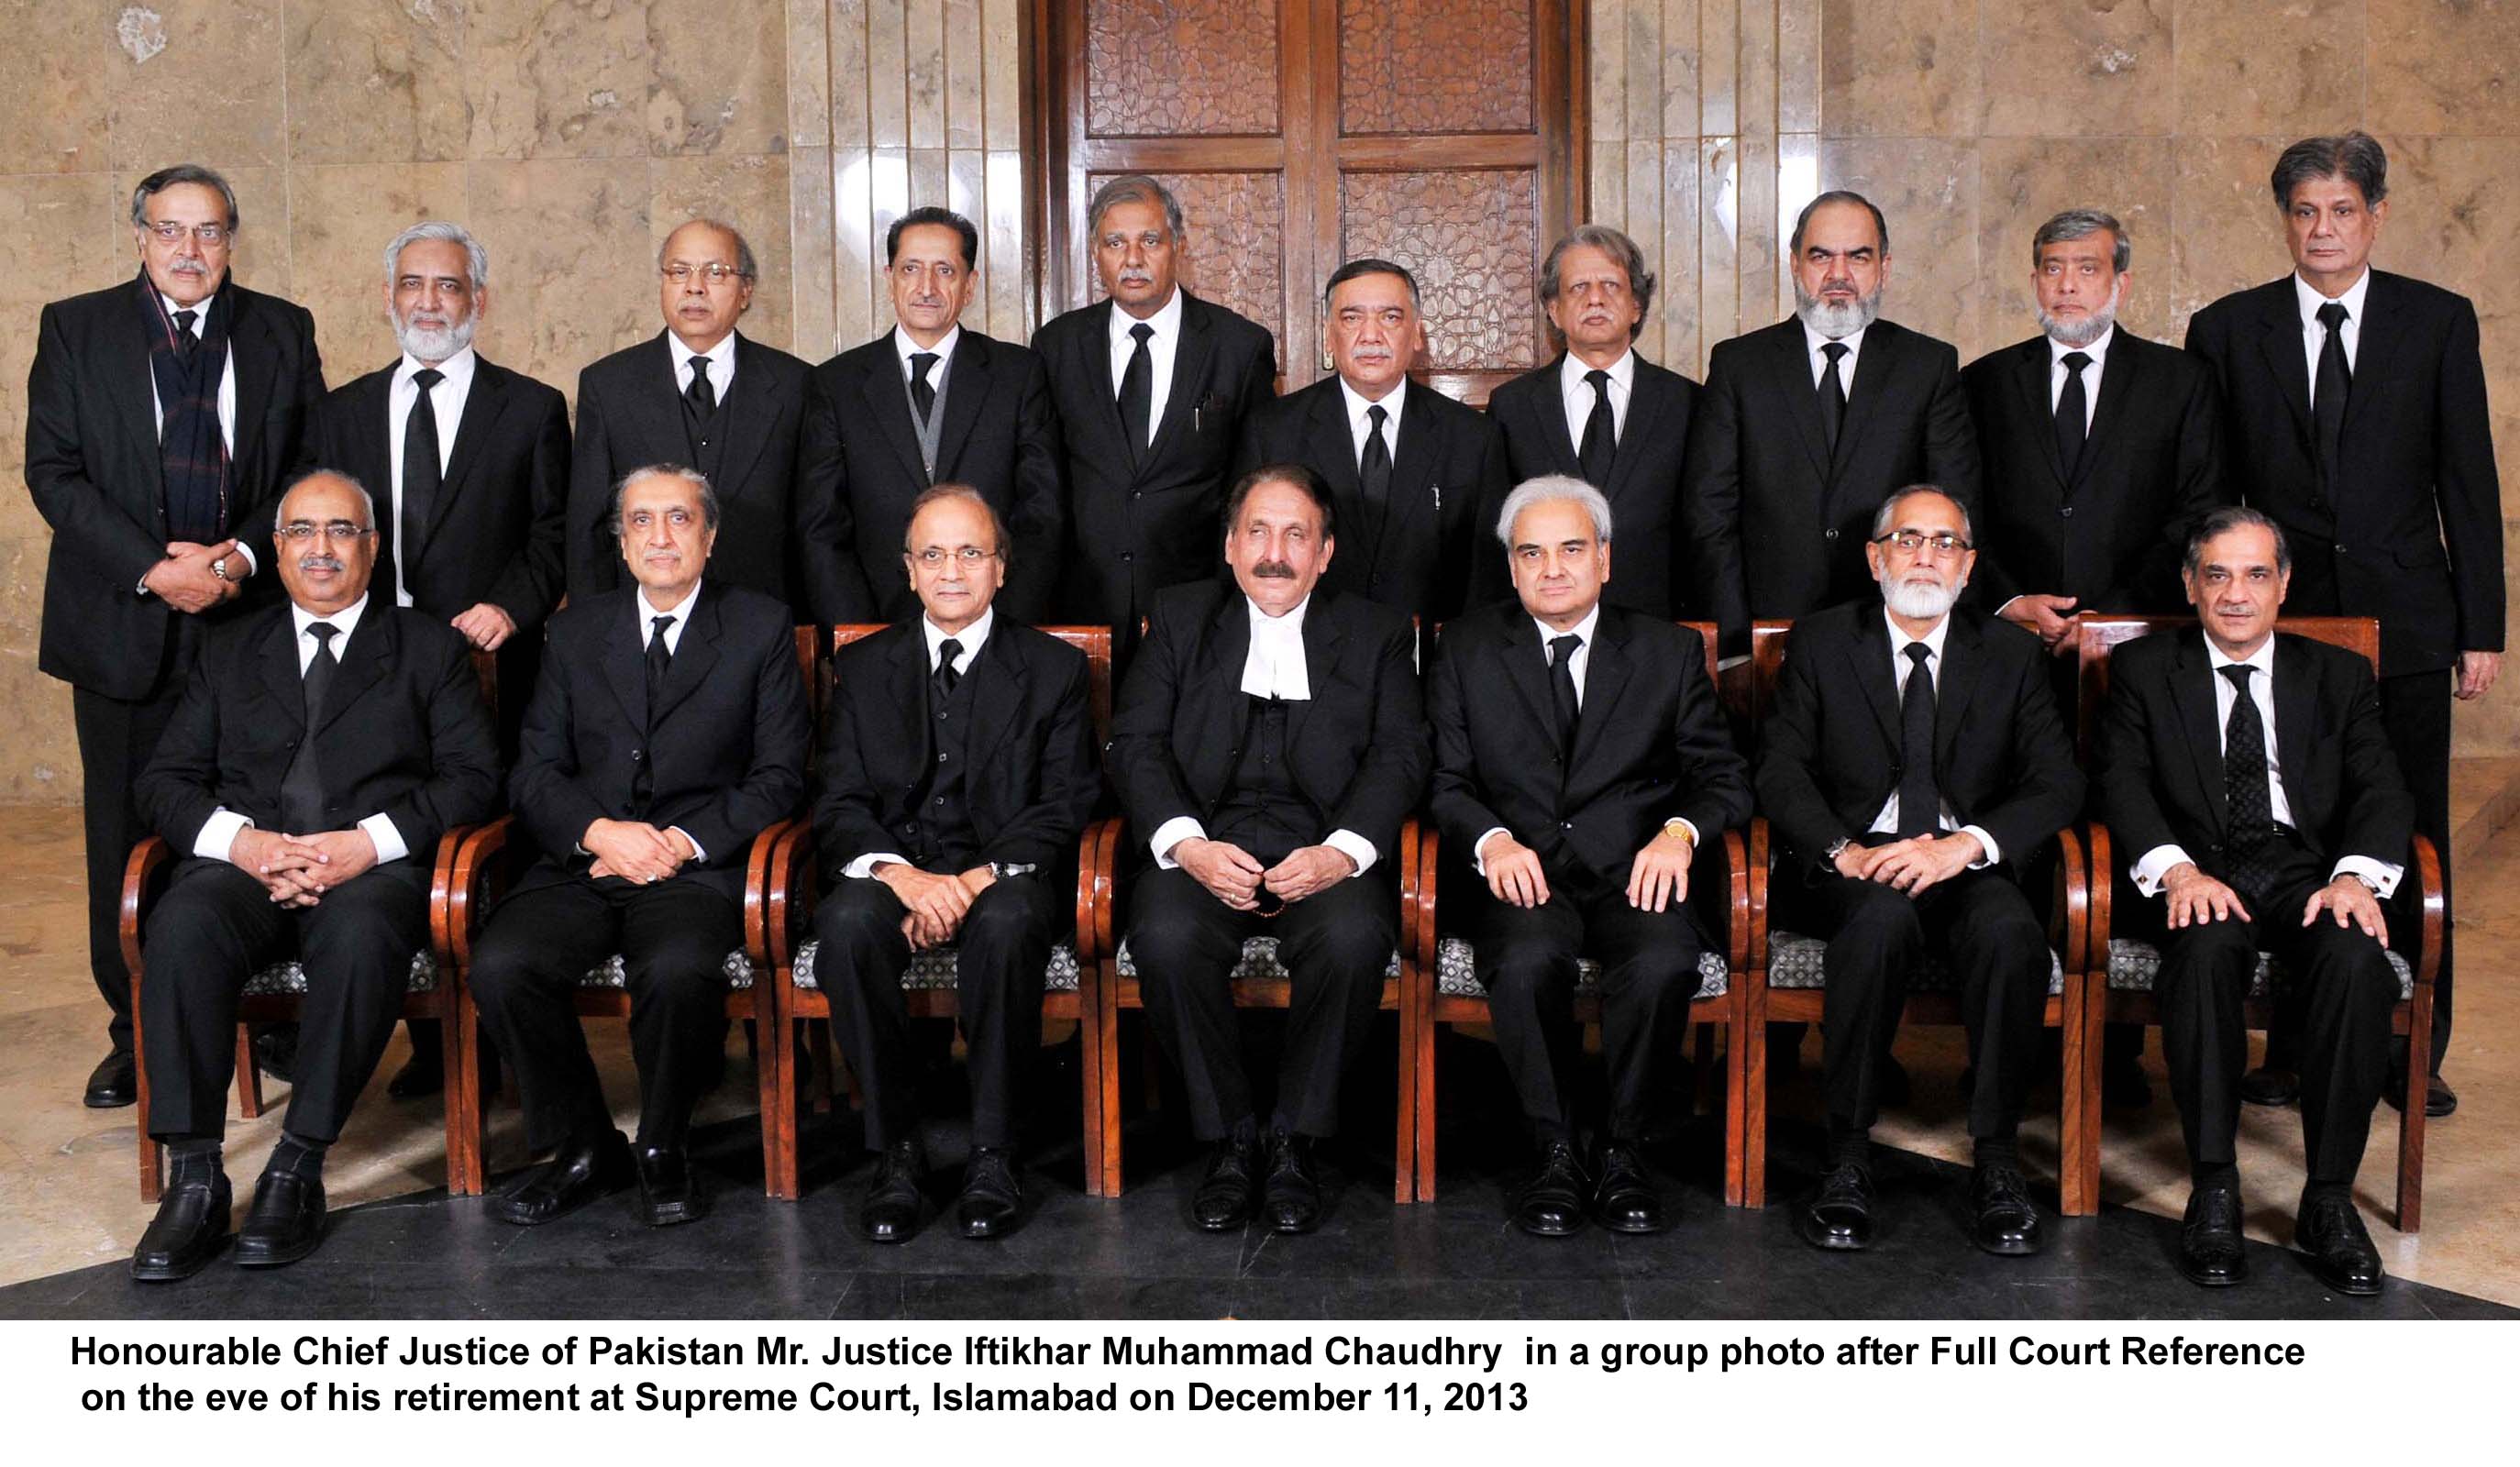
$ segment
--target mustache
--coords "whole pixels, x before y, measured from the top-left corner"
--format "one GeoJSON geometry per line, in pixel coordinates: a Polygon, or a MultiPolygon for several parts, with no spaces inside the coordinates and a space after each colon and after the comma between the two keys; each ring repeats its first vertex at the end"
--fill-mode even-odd
{"type": "Polygon", "coordinates": [[[345,568],[345,562],[338,556],[322,553],[311,553],[300,557],[297,563],[300,571],[326,571],[338,572],[345,568]]]}
{"type": "Polygon", "coordinates": [[[1255,578],[1278,579],[1297,579],[1297,572],[1290,562],[1282,560],[1260,560],[1251,565],[1250,572],[1255,578]]]}
{"type": "Polygon", "coordinates": [[[193,257],[180,257],[170,262],[169,268],[174,274],[206,274],[208,268],[205,262],[193,257]]]}

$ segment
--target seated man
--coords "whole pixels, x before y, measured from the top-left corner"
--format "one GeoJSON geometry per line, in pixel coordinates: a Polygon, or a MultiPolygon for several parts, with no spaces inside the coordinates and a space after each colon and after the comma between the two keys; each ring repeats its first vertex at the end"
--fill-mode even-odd
{"type": "Polygon", "coordinates": [[[271,545],[289,601],[231,624],[210,640],[136,794],[151,823],[182,858],[144,930],[149,966],[141,997],[152,1134],[170,1148],[170,1182],[131,1260],[135,1278],[170,1281],[198,1272],[225,1243],[232,1192],[220,1165],[227,1091],[233,1077],[237,998],[255,971],[294,954],[306,972],[297,1065],[285,1123],[237,1241],[239,1264],[275,1267],[308,1256],[323,1238],[323,1159],[384,1050],[401,1011],[414,955],[428,946],[431,855],[443,830],[492,814],[499,781],[498,746],[463,636],[437,618],[368,598],[376,551],[374,507],[365,489],[342,474],[317,469],[283,497],[271,545]]]}
{"type": "Polygon", "coordinates": [[[518,819],[543,853],[490,915],[468,978],[485,1029],[518,1077],[530,1148],[551,1158],[490,1203],[491,1216],[518,1225],[548,1222],[631,1180],[634,1157],[613,1123],[572,1003],[588,971],[621,954],[641,1097],[635,1161],[642,1221],[655,1226],[695,1221],[706,1211],[684,1152],[690,1113],[722,1065],[726,957],[742,945],[742,899],[749,847],[762,829],[794,812],[801,797],[809,722],[788,607],[763,593],[702,580],[721,517],[714,492],[701,475],[675,465],[635,469],[615,488],[612,521],[634,584],[574,601],[555,615],[509,791],[518,819]]]}
{"type": "Polygon", "coordinates": [[[1520,485],[1505,501],[1498,525],[1519,603],[1485,605],[1445,627],[1430,678],[1436,762],[1431,807],[1448,848],[1467,854],[1488,886],[1468,902],[1478,970],[1501,1049],[1540,1149],[1538,1168],[1517,1198],[1516,1223],[1538,1236],[1572,1233],[1589,1210],[1599,1226],[1630,1234],[1661,1230],[1667,1218],[1640,1154],[1658,1062],[1683,1052],[1700,954],[1717,945],[1687,902],[1695,848],[1749,816],[1747,766],[1732,744],[1696,632],[1601,600],[1610,570],[1611,508],[1601,492],[1574,477],[1542,476],[1520,485]],[[1601,1049],[1610,1076],[1607,1117],[1598,1117],[1598,1182],[1579,1152],[1572,1096],[1583,1050],[1571,1004],[1581,954],[1600,965],[1601,1049]]]}
{"type": "Polygon", "coordinates": [[[1134,831],[1144,834],[1155,865],[1133,881],[1128,942],[1153,1030],[1183,1075],[1193,1132],[1215,1147],[1192,1205],[1195,1225],[1214,1232],[1242,1226],[1265,1189],[1267,1222],[1280,1233],[1309,1232],[1322,1213],[1309,1144],[1336,1131],[1339,1082],[1370,1030],[1398,936],[1394,858],[1402,824],[1423,791],[1429,758],[1411,627],[1403,613],[1318,587],[1336,546],[1329,492],[1309,468],[1280,463],[1246,472],[1228,494],[1224,555],[1236,583],[1189,582],[1157,594],[1150,629],[1125,679],[1107,763],[1134,831]],[[1245,939],[1273,935],[1291,987],[1261,1186],[1261,1111],[1242,1062],[1230,980],[1245,939]]]}
{"type": "Polygon", "coordinates": [[[2097,750],[2103,808],[2141,900],[2121,903],[2119,923],[2161,946],[2156,991],[2171,1089],[2180,1110],[2193,1177],[2179,1251],[2181,1271],[2200,1286],[2233,1285],[2246,1273],[2234,1142],[2247,1044],[2243,1006],[2262,949],[2284,963],[2301,1008],[2301,1111],[2308,1178],[2297,1211],[2296,1239],[2321,1281],[2343,1294],[2377,1294],[2383,1266],[2351,1196],[2384,1077],[2399,983],[2386,958],[2387,927],[2378,902],[2394,893],[2408,854],[2415,810],[2389,745],[2371,664],[2351,651],[2272,630],[2291,576],[2290,553],[2276,524],[2255,510],[2224,507],[2200,518],[2183,556],[2186,592],[2203,627],[2154,635],[2116,648],[2097,750]]]}
{"type": "Polygon", "coordinates": [[[1795,1220],[1805,1240],[1823,1249],[1868,1248],[1874,1232],[1869,1144],[1879,1089],[1913,969],[1931,950],[1955,975],[1968,1039],[1974,1242],[1989,1253],[2027,1256],[2043,1246],[2041,1223],[2019,1169],[2016,1134],[2053,963],[2042,925],[2019,886],[2022,866],[2079,813],[2085,785],[2054,705],[2039,638],[1972,607],[1954,608],[1975,563],[1967,512],[1941,490],[1918,484],[1893,494],[1875,514],[1866,558],[1886,601],[1836,605],[1796,620],[1775,705],[1764,728],[1756,789],[1777,832],[1773,925],[1825,940],[1823,1052],[1828,1155],[1824,1179],[1795,1220]]]}
{"type": "Polygon", "coordinates": [[[961,1233],[977,1240],[1002,1236],[1018,1222],[1022,1199],[1013,1162],[1021,1074],[1039,1042],[1045,972],[1056,937],[1071,922],[1077,843],[1100,792],[1085,656],[1060,641],[1002,617],[992,607],[1009,563],[1001,519],[977,490],[948,483],[923,490],[912,508],[903,560],[924,614],[844,647],[837,657],[814,822],[823,870],[837,878],[816,911],[817,978],[864,1101],[865,1138],[881,1159],[860,1214],[870,1241],[906,1242],[921,1222],[924,1166],[915,1102],[921,1065],[911,1046],[902,979],[916,952],[954,947],[957,1013],[968,1045],[972,1137],[957,1213],[961,1233]]]}

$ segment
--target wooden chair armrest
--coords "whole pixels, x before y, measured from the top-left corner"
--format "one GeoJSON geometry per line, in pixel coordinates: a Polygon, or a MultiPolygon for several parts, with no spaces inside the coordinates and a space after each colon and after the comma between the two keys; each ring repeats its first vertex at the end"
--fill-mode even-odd
{"type": "Polygon", "coordinates": [[[447,880],[443,908],[432,907],[433,919],[442,911],[444,941],[439,954],[457,967],[469,969],[472,959],[471,945],[489,905],[489,886],[493,875],[503,865],[516,818],[507,814],[477,828],[457,846],[447,880]]]}
{"type": "Polygon", "coordinates": [[[1746,868],[1749,926],[1745,965],[1753,971],[1767,967],[1769,953],[1769,889],[1774,858],[1769,821],[1764,817],[1754,817],[1746,829],[1747,858],[1743,864],[1746,868]]]}
{"type": "Polygon", "coordinates": [[[2090,908],[2092,873],[2085,860],[2083,843],[2074,829],[2059,831],[2054,905],[2051,914],[2050,935],[2063,965],[2070,971],[2088,971],[2090,908]]]}
{"type": "Polygon", "coordinates": [[[2115,869],[2112,841],[2106,825],[2098,822],[2090,822],[2079,827],[2089,856],[2087,865],[2089,899],[2087,911],[2086,963],[2088,972],[2106,973],[2111,931],[2115,869]]]}
{"type": "Polygon", "coordinates": [[[780,961],[792,901],[792,864],[786,848],[805,822],[793,817],[773,822],[758,833],[748,850],[743,899],[743,943],[747,959],[761,972],[780,961]]]}
{"type": "Polygon", "coordinates": [[[119,944],[126,970],[135,974],[142,970],[140,941],[148,908],[152,900],[152,890],[161,869],[174,860],[174,851],[161,837],[152,835],[137,843],[129,855],[121,895],[118,927],[119,944]]]}
{"type": "Polygon", "coordinates": [[[440,833],[431,861],[431,884],[428,908],[429,939],[433,956],[442,974],[456,962],[457,949],[453,936],[452,913],[457,883],[458,858],[464,844],[483,826],[470,823],[451,826],[440,833]]]}
{"type": "Polygon", "coordinates": [[[1430,822],[1412,822],[1403,828],[1404,859],[1413,831],[1416,835],[1415,859],[1404,870],[1403,951],[1426,975],[1434,973],[1438,944],[1437,902],[1441,855],[1441,832],[1430,822]]]}
{"type": "Polygon", "coordinates": [[[1114,933],[1120,861],[1127,834],[1127,822],[1124,817],[1112,816],[1102,820],[1089,829],[1097,837],[1092,907],[1092,949],[1097,960],[1115,957],[1119,948],[1114,933]]]}
{"type": "Polygon", "coordinates": [[[1102,836],[1101,821],[1089,821],[1079,837],[1076,861],[1076,879],[1074,916],[1074,940],[1079,966],[1091,964],[1097,959],[1098,952],[1095,942],[1095,902],[1099,877],[1098,865],[1102,850],[1102,836]]]}
{"type": "Polygon", "coordinates": [[[1399,849],[1395,857],[1400,896],[1397,947],[1407,961],[1415,962],[1418,959],[1418,940],[1422,902],[1430,908],[1432,901],[1431,884],[1424,881],[1419,866],[1421,838],[1432,838],[1422,832],[1420,822],[1414,817],[1405,821],[1400,833],[1399,849]],[[1420,886],[1428,887],[1421,895],[1420,886]]]}
{"type": "Polygon", "coordinates": [[[1740,830],[1724,830],[1722,837],[1728,867],[1728,903],[1730,913],[1727,943],[1728,969],[1737,976],[1747,967],[1751,931],[1751,877],[1746,843],[1740,830]]]}
{"type": "Polygon", "coordinates": [[[2420,947],[2413,979],[2418,986],[2429,987],[2435,983],[2447,934],[2448,921],[2443,875],[2438,850],[2428,838],[2418,833],[2412,837],[2413,868],[2418,883],[2420,947]]]}

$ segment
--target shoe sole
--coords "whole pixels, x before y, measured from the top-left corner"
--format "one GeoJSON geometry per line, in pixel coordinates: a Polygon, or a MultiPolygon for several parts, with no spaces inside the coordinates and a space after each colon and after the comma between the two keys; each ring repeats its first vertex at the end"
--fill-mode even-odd
{"type": "Polygon", "coordinates": [[[92,1095],[82,1095],[82,1105],[87,1109],[105,1110],[128,1107],[136,1104],[136,1094],[128,1097],[99,1097],[92,1095]]]}
{"type": "Polygon", "coordinates": [[[1993,1256],[2005,1257],[2032,1257],[2043,1251],[2044,1242],[1993,1244],[1973,1239],[1980,1251],[1993,1256]]]}
{"type": "Polygon", "coordinates": [[[2323,1286],[2338,1294],[2350,1297],[2362,1298],[2374,1297],[2383,1292],[2382,1284],[2376,1283],[2365,1286],[2353,1286],[2319,1275],[2314,1270],[2314,1274],[2323,1286]]]}
{"type": "Polygon", "coordinates": [[[1842,1239],[1811,1228],[1798,1226],[1797,1232],[1803,1241],[1820,1250],[1829,1252],[1854,1252],[1867,1251],[1871,1245],[1870,1240],[1842,1239]]]}
{"type": "Polygon", "coordinates": [[[2182,1268],[2180,1274],[2189,1282],[2199,1287],[2212,1289],[2235,1286],[2246,1279],[2245,1271],[2222,1275],[2200,1275],[2182,1268]]]}
{"type": "Polygon", "coordinates": [[[1613,1233],[1633,1236],[1657,1234],[1669,1231],[1673,1224],[1669,1221],[1642,1224],[1627,1223],[1604,1221],[1597,1218],[1593,1220],[1595,1225],[1613,1233]]]}
{"type": "Polygon", "coordinates": [[[215,1262],[220,1250],[212,1250],[196,1263],[184,1267],[156,1267],[133,1264],[130,1272],[133,1279],[140,1282],[174,1282],[192,1277],[215,1262]]]}
{"type": "Polygon", "coordinates": [[[316,1252],[323,1240],[320,1232],[315,1238],[304,1245],[285,1252],[270,1252],[248,1248],[241,1237],[238,1243],[234,1261],[240,1267],[254,1268],[278,1267],[298,1262],[316,1252]]]}

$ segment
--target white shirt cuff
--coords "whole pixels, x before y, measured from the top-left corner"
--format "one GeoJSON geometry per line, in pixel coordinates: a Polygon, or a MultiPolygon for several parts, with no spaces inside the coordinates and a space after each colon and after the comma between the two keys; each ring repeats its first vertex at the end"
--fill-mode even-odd
{"type": "Polygon", "coordinates": [[[1500,833],[1509,834],[1508,828],[1501,824],[1485,831],[1474,841],[1472,854],[1475,873],[1483,879],[1488,875],[1484,860],[1484,847],[1491,837],[1500,833]]]}
{"type": "Polygon", "coordinates": [[[1170,819],[1158,827],[1149,841],[1149,847],[1159,869],[1170,870],[1179,867],[1171,855],[1173,848],[1186,839],[1205,839],[1203,824],[1193,817],[1183,816],[1170,819]]]}
{"type": "Polygon", "coordinates": [[[1967,869],[1983,869],[2000,863],[2002,858],[2001,847],[1984,827],[1972,824],[1960,827],[1959,833],[1971,835],[1977,838],[1983,847],[1982,859],[1970,864],[1967,869]]]}
{"type": "Polygon", "coordinates": [[[876,852],[862,855],[848,863],[841,872],[844,877],[858,879],[872,879],[875,875],[874,867],[884,864],[910,865],[905,856],[892,852],[876,852]]]}
{"type": "Polygon", "coordinates": [[[410,854],[406,843],[389,818],[381,812],[359,822],[357,827],[369,836],[375,848],[379,865],[404,859],[410,854]]]}
{"type": "Polygon", "coordinates": [[[1362,875],[1376,863],[1377,853],[1372,843],[1354,832],[1343,828],[1331,832],[1322,843],[1348,856],[1356,865],[1356,875],[1362,875]]]}
{"type": "Polygon", "coordinates": [[[2020,595],[2006,600],[2002,605],[1998,607],[1995,614],[2001,618],[2010,606],[2021,600],[2020,595]]]}
{"type": "Polygon", "coordinates": [[[2349,875],[2365,877],[2376,885],[2378,897],[2385,899],[2392,897],[2404,873],[2403,865],[2385,863],[2365,856],[2350,855],[2339,859],[2331,874],[2331,878],[2349,875]]]}
{"type": "Polygon", "coordinates": [[[244,558],[248,567],[247,574],[249,576],[258,572],[258,561],[252,551],[240,540],[233,552],[244,558]]]}
{"type": "Polygon", "coordinates": [[[2148,850],[2134,866],[2132,875],[2138,892],[2147,898],[2160,895],[2162,881],[2168,871],[2180,865],[2189,863],[2191,859],[2183,848],[2171,842],[2148,850]]]}
{"type": "Polygon", "coordinates": [[[205,821],[198,833],[191,854],[198,858],[229,862],[234,841],[241,831],[251,827],[252,823],[247,817],[221,807],[214,811],[205,821]]]}
{"type": "Polygon", "coordinates": [[[668,828],[673,832],[681,834],[693,849],[692,864],[705,864],[708,858],[705,851],[687,829],[678,825],[668,828]]]}

